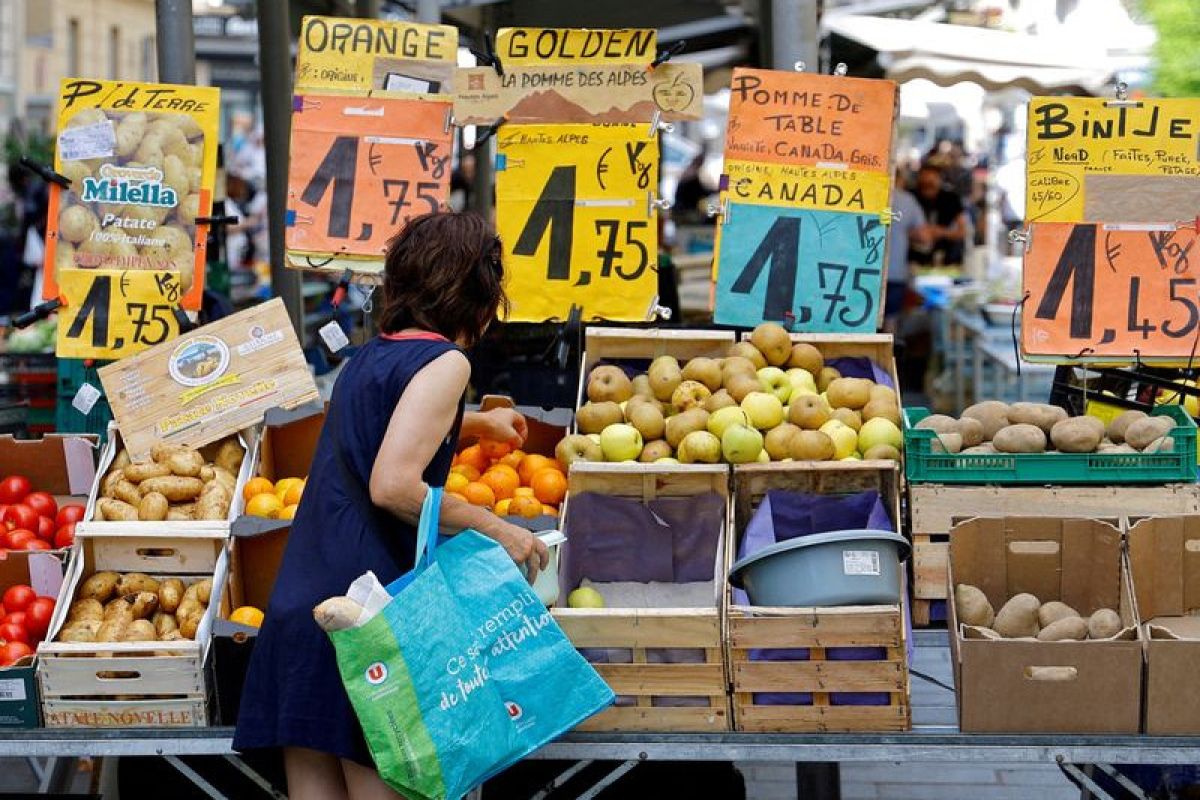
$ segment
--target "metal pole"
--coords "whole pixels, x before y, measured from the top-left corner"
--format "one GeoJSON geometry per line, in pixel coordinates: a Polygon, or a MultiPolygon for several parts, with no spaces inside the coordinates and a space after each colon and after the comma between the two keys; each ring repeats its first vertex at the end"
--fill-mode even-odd
{"type": "Polygon", "coordinates": [[[416,18],[417,22],[435,24],[440,23],[441,19],[441,3],[437,0],[418,0],[416,10],[416,18]]]}
{"type": "Polygon", "coordinates": [[[381,0],[355,0],[354,6],[355,14],[359,18],[378,19],[381,15],[381,0]]]}
{"type": "Polygon", "coordinates": [[[285,222],[292,85],[289,8],[288,0],[257,0],[257,10],[263,115],[271,281],[274,295],[282,298],[302,346],[306,343],[300,273],[285,266],[285,222]]]}
{"type": "Polygon", "coordinates": [[[158,81],[179,84],[195,84],[195,53],[192,0],[156,0],[157,52],[158,81]]]}
{"type": "Polygon", "coordinates": [[[819,68],[817,0],[770,0],[772,68],[791,71],[797,61],[804,62],[806,71],[817,72],[819,68]]]}

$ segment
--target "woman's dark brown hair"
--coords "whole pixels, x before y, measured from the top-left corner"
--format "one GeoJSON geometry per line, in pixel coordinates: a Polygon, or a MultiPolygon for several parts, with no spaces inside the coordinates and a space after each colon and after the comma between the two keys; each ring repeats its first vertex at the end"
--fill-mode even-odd
{"type": "Polygon", "coordinates": [[[381,328],[386,334],[413,327],[436,332],[453,341],[462,338],[469,347],[477,342],[498,314],[508,312],[509,302],[503,287],[502,247],[499,239],[483,217],[475,213],[443,212],[416,217],[390,242],[385,258],[384,301],[381,328]]]}

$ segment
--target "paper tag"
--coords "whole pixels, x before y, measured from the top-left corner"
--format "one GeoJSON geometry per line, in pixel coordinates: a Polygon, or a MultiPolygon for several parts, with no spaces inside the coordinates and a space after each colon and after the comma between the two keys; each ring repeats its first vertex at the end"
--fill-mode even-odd
{"type": "Polygon", "coordinates": [[[72,401],[72,406],[82,414],[86,415],[90,413],[102,395],[99,389],[88,383],[83,383],[80,387],[72,401]]]}
{"type": "Polygon", "coordinates": [[[865,551],[843,550],[843,571],[845,575],[876,576],[881,575],[881,568],[879,554],[875,551],[865,551]]]}
{"type": "Polygon", "coordinates": [[[6,679],[0,681],[0,701],[25,701],[27,698],[25,688],[25,681],[21,679],[6,679]]]}
{"type": "Polygon", "coordinates": [[[58,597],[63,581],[63,565],[57,556],[47,553],[31,552],[28,557],[28,565],[30,576],[30,585],[38,596],[53,597],[58,597]]]}
{"type": "Polygon", "coordinates": [[[67,473],[70,494],[82,496],[88,495],[96,475],[96,470],[92,443],[82,438],[63,438],[64,457],[67,473]]]}
{"type": "Polygon", "coordinates": [[[98,158],[112,158],[115,148],[115,131],[111,121],[106,121],[66,129],[61,132],[58,138],[59,157],[62,162],[98,158]]]}
{"type": "Polygon", "coordinates": [[[341,350],[349,344],[349,340],[345,333],[337,321],[331,321],[319,329],[319,334],[331,351],[335,353],[341,350]]]}

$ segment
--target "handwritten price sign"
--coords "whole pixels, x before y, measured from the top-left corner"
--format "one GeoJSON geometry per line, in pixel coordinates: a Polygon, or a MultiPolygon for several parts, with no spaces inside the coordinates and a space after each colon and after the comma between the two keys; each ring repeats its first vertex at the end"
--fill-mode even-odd
{"type": "Polygon", "coordinates": [[[719,229],[715,322],[750,327],[767,320],[814,332],[875,332],[879,310],[886,232],[877,215],[869,215],[731,203],[724,223],[719,229]]]}
{"type": "Polygon", "coordinates": [[[1032,240],[1024,261],[1024,289],[1029,295],[1023,310],[1022,350],[1032,357],[1102,361],[1106,358],[1187,361],[1194,351],[1200,315],[1200,282],[1192,267],[1200,257],[1193,228],[1149,230],[1100,224],[1037,223],[1031,226],[1032,240]]]}
{"type": "Polygon", "coordinates": [[[289,176],[286,242],[290,265],[316,269],[380,272],[387,243],[411,217],[439,210],[449,195],[451,136],[448,127],[450,102],[306,94],[295,98],[289,176]]]}
{"type": "Polygon", "coordinates": [[[645,320],[657,290],[657,222],[651,202],[658,181],[658,144],[646,138],[646,126],[514,125],[501,128],[496,159],[498,225],[510,274],[511,321],[539,321],[566,318],[573,303],[582,306],[585,319],[645,320]]]}
{"type": "Polygon", "coordinates": [[[59,285],[65,297],[81,299],[60,309],[56,351],[58,357],[71,358],[120,359],[176,337],[180,331],[172,309],[181,299],[180,275],[179,271],[109,270],[64,269],[59,271],[59,285]]]}

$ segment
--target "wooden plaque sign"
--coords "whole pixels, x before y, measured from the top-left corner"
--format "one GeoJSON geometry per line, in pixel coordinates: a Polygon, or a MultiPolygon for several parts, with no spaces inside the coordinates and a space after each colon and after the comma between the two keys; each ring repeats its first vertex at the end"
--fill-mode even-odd
{"type": "Polygon", "coordinates": [[[319,394],[281,299],[275,299],[218,321],[99,370],[99,375],[131,457],[136,461],[148,459],[152,445],[160,442],[199,447],[260,422],[269,407],[293,407],[316,399],[319,394]]]}

